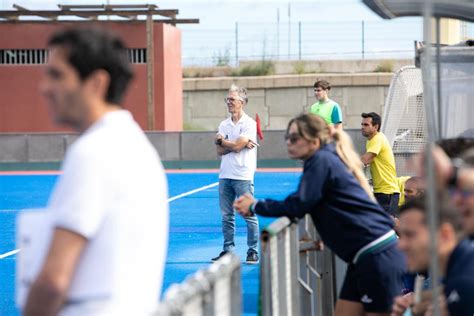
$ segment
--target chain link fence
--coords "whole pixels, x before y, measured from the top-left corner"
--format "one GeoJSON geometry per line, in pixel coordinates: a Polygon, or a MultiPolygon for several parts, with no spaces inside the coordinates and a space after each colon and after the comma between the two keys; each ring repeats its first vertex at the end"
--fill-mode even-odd
{"type": "MultiPolygon", "coordinates": [[[[422,24],[421,19],[411,19],[407,20],[312,22],[287,22],[263,23],[235,22],[233,26],[213,29],[196,26],[182,25],[183,34],[183,66],[238,66],[240,61],[253,60],[308,60],[351,59],[414,58],[414,41],[422,40],[422,24]]],[[[474,38],[474,23],[461,23],[461,39],[474,38]]]]}

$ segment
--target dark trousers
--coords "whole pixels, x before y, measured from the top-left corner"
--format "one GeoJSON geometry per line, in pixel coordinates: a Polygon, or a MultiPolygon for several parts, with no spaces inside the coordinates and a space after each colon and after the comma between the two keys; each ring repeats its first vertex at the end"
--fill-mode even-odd
{"type": "Polygon", "coordinates": [[[375,197],[377,201],[383,209],[391,215],[394,216],[398,215],[398,213],[399,193],[388,194],[378,193],[374,193],[375,197]]]}

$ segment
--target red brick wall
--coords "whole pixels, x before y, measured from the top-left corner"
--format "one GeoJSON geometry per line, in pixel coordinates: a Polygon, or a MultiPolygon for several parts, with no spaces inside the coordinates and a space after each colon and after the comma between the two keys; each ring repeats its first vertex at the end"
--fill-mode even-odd
{"type": "MultiPolygon", "coordinates": [[[[39,92],[39,83],[42,77],[42,65],[0,65],[0,132],[35,132],[68,131],[63,127],[56,127],[50,119],[46,102],[39,92]]],[[[181,51],[181,31],[174,26],[155,23],[154,27],[155,71],[155,130],[181,131],[183,123],[181,51]]],[[[92,22],[64,22],[60,23],[0,23],[0,49],[44,49],[50,35],[59,29],[67,27],[91,26],[92,22]]],[[[142,128],[147,129],[147,81],[145,64],[134,64],[135,77],[128,90],[125,99],[124,106],[132,112],[135,118],[142,128]]],[[[128,23],[112,22],[96,23],[119,34],[129,48],[146,48],[146,24],[142,21],[128,23]]]]}

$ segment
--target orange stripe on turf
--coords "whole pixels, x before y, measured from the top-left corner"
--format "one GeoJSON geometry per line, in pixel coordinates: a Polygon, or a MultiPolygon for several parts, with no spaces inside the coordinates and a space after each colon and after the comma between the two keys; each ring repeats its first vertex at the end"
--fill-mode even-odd
{"type": "MultiPolygon", "coordinates": [[[[57,170],[55,171],[47,170],[39,171],[0,171],[0,175],[59,175],[63,172],[57,170]]],[[[202,173],[218,173],[220,169],[165,169],[166,173],[173,174],[181,174],[202,173]]],[[[263,173],[280,172],[302,172],[302,168],[258,168],[257,172],[263,173]]]]}

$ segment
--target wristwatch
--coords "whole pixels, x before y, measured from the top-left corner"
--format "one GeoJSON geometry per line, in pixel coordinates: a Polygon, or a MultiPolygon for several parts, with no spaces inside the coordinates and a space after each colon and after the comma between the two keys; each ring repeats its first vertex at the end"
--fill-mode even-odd
{"type": "Polygon", "coordinates": [[[220,138],[216,140],[215,139],[215,144],[218,145],[222,145],[222,140],[224,139],[220,138]]]}

